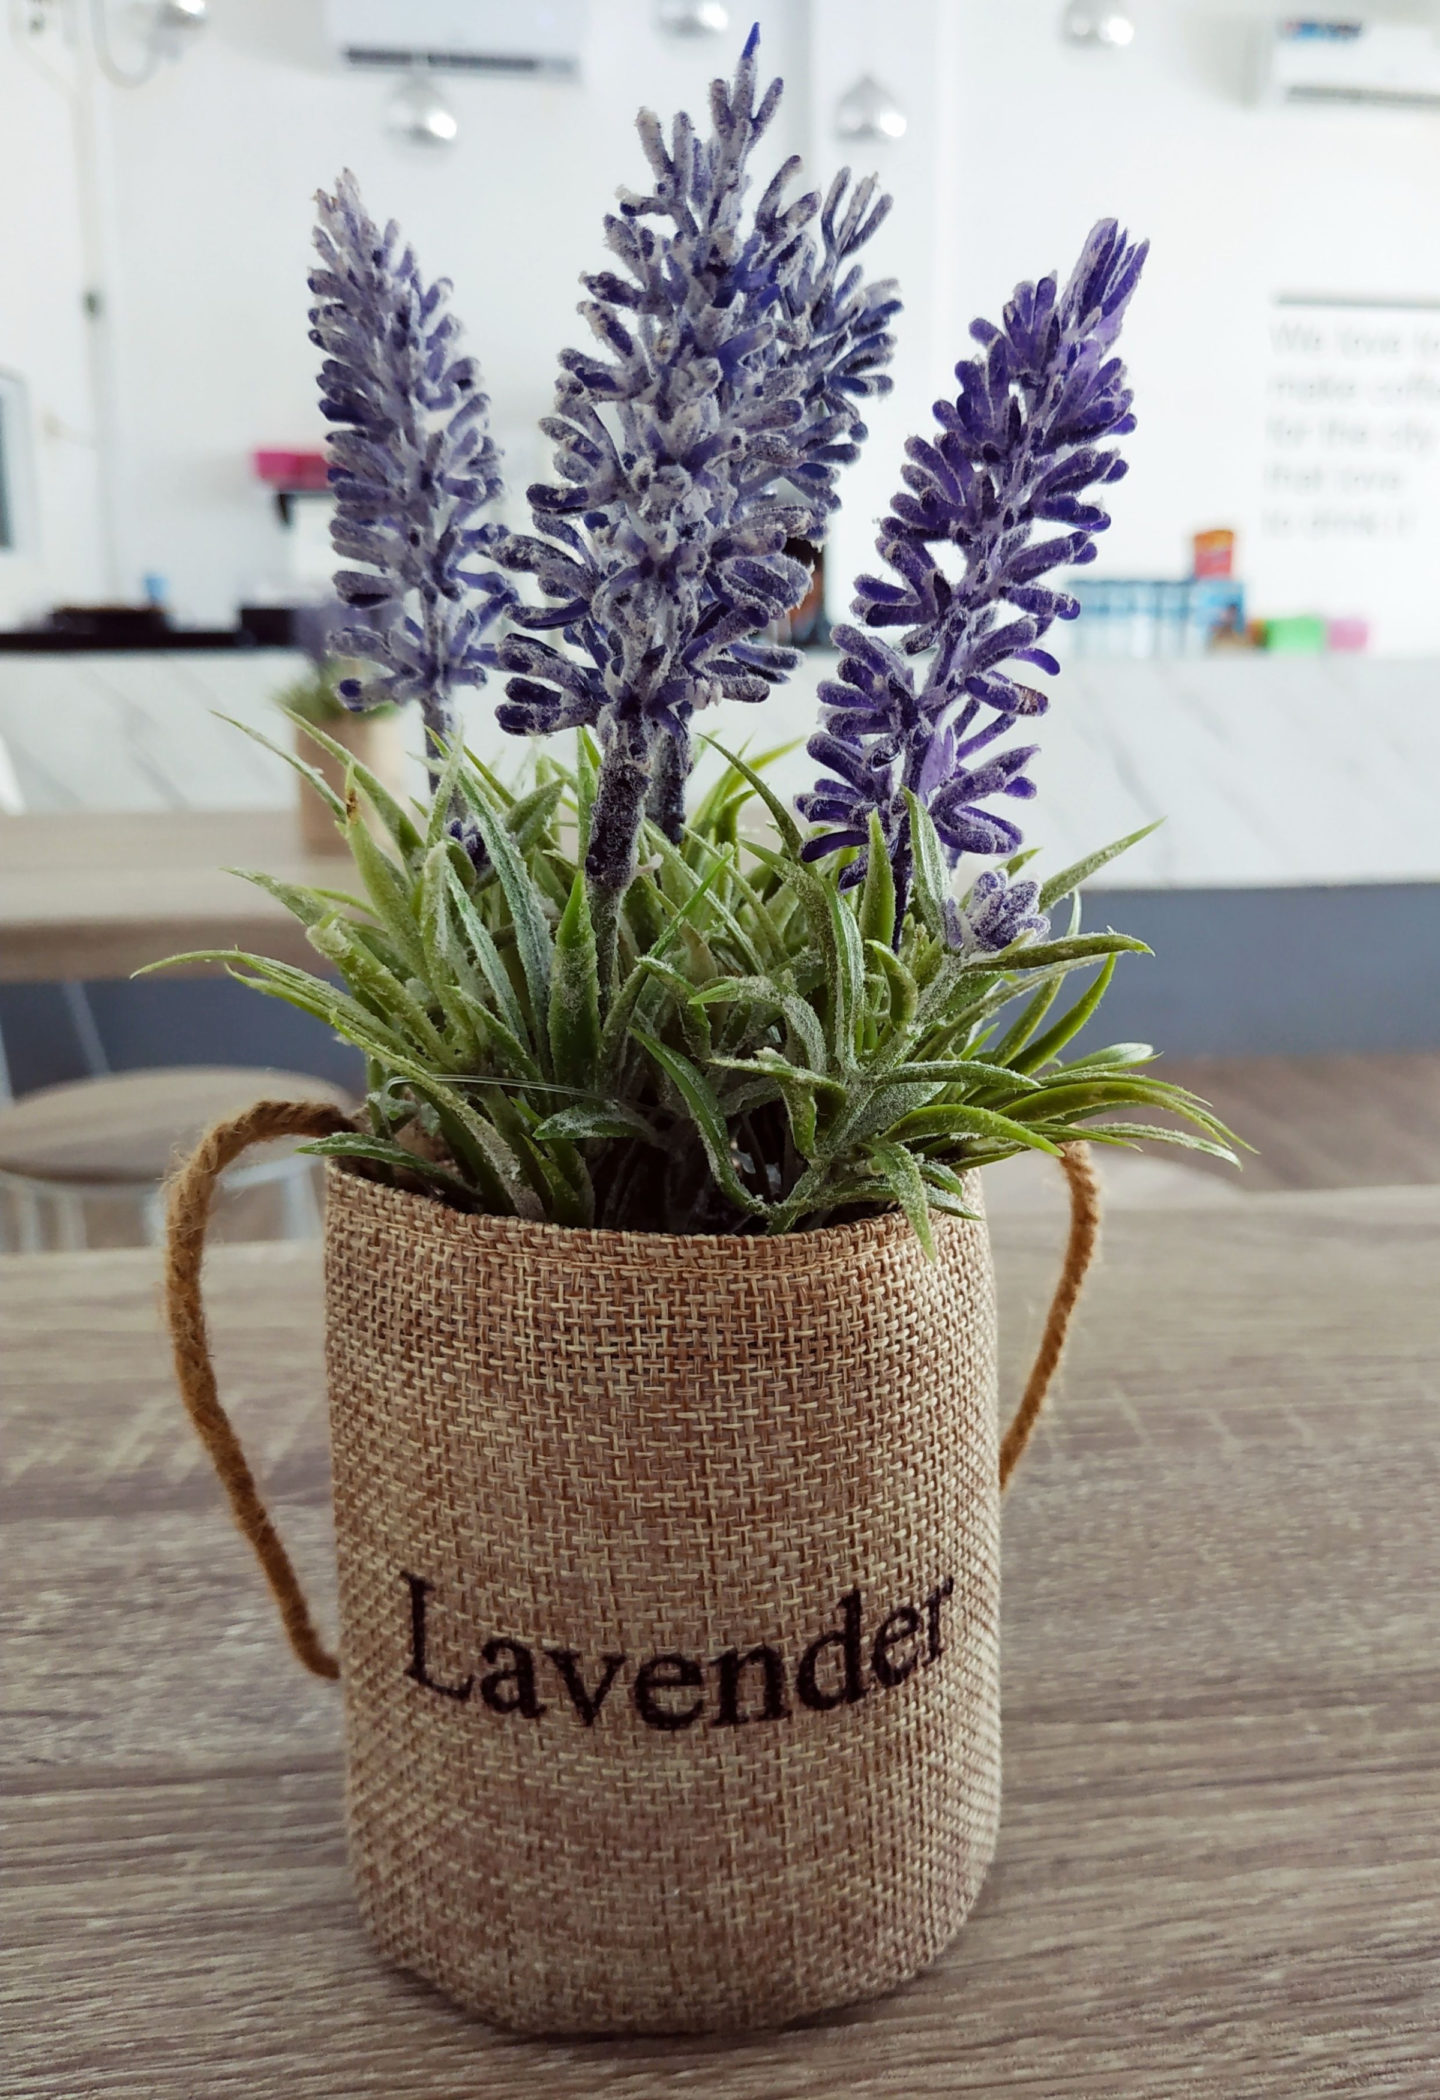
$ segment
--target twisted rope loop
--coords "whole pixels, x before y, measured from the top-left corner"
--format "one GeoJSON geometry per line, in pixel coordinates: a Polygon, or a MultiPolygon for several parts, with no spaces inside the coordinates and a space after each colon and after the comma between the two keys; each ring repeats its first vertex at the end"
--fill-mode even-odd
{"type": "MultiPolygon", "coordinates": [[[[342,1113],[324,1104],[263,1101],[212,1128],[172,1182],[168,1203],[165,1294],[177,1379],[186,1408],[225,1488],[236,1523],[255,1551],[274,1597],[290,1644],[300,1663],[319,1677],[337,1679],[340,1664],[319,1638],[292,1563],[266,1509],[242,1449],[218,1396],[201,1291],[201,1272],[205,1236],[219,1175],[250,1145],[296,1135],[317,1138],[354,1127],[342,1113]]],[[[1030,1439],[1056,1371],[1080,1290],[1097,1247],[1100,1213],[1099,1183],[1086,1144],[1078,1142],[1061,1147],[1061,1162],[1071,1190],[1071,1222],[1065,1257],[1036,1359],[1019,1406],[1000,1448],[1000,1487],[1005,1489],[1030,1439]]]]}
{"type": "Polygon", "coordinates": [[[248,1146],[289,1136],[322,1137],[354,1126],[331,1105],[261,1101],[210,1130],[174,1179],[169,1190],[164,1289],[177,1379],[186,1408],[227,1494],[236,1523],[256,1553],[278,1607],[291,1647],[300,1661],[317,1676],[337,1679],[339,1663],[319,1638],[292,1563],[266,1509],[242,1449],[218,1396],[201,1293],[201,1271],[205,1237],[219,1176],[248,1146]]]}

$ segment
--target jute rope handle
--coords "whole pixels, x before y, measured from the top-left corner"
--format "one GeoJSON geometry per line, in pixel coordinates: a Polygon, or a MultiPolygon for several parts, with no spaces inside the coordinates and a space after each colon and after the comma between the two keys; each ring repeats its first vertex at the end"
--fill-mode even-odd
{"type": "MultiPolygon", "coordinates": [[[[340,1111],[322,1104],[263,1101],[212,1128],[173,1180],[168,1201],[165,1294],[177,1379],[186,1408],[226,1491],[235,1520],[259,1559],[295,1655],[316,1676],[337,1679],[339,1663],[319,1638],[295,1570],[266,1509],[242,1449],[218,1396],[201,1291],[201,1272],[205,1237],[219,1175],[250,1145],[295,1135],[316,1138],[354,1127],[340,1111]]],[[[1086,1144],[1073,1142],[1060,1150],[1071,1196],[1071,1224],[1064,1262],[1030,1378],[1000,1450],[1000,1486],[1004,1490],[1029,1440],[1054,1377],[1075,1305],[1098,1240],[1100,1209],[1099,1185],[1086,1144]]]]}
{"type": "Polygon", "coordinates": [[[354,1127],[345,1115],[327,1104],[262,1101],[211,1128],[171,1183],[168,1201],[165,1270],[165,1299],[178,1383],[186,1408],[227,1494],[236,1523],[259,1559],[295,1655],[316,1676],[338,1679],[339,1661],[321,1642],[290,1558],[271,1520],[242,1449],[218,1396],[201,1290],[201,1272],[205,1237],[219,1176],[248,1146],[289,1136],[321,1137],[354,1127]]]}
{"type": "Polygon", "coordinates": [[[1068,1182],[1071,1207],[1070,1227],[1061,1274],[1053,1295],[1037,1355],[1019,1405],[1002,1442],[1000,1454],[1000,1486],[1003,1493],[1029,1441],[1054,1378],[1074,1310],[1098,1244],[1101,1210],[1100,1186],[1087,1143],[1075,1142],[1061,1146],[1060,1160],[1068,1182]]]}

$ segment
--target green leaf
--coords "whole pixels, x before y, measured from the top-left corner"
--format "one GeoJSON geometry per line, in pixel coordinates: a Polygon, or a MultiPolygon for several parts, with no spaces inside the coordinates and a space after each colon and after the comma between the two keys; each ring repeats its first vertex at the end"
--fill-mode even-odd
{"type": "Polygon", "coordinates": [[[553,1071],[558,1081],[584,1088],[594,1084],[599,1058],[601,1031],[598,962],[583,866],[576,871],[570,898],[556,930],[550,992],[548,1024],[553,1071]]]}
{"type": "Polygon", "coordinates": [[[512,980],[492,936],[452,866],[446,863],[446,894],[458,938],[468,946],[508,1030],[514,1037],[528,1045],[532,1042],[530,1026],[517,998],[512,980]]]}
{"type": "Polygon", "coordinates": [[[850,1098],[850,1090],[843,1082],[810,1069],[795,1065],[771,1049],[762,1049],[749,1058],[715,1055],[709,1061],[713,1068],[745,1074],[762,1074],[795,1084],[837,1103],[842,1103],[850,1098]]]}
{"type": "Polygon", "coordinates": [[[1017,944],[990,958],[988,967],[1007,972],[1044,968],[1056,963],[1082,961],[1128,952],[1148,955],[1153,953],[1143,941],[1108,931],[1045,942],[1017,944]]]}
{"type": "Polygon", "coordinates": [[[1053,905],[1076,889],[1093,874],[1154,832],[1164,820],[1160,819],[1145,826],[1073,864],[1048,880],[1041,886],[1038,902],[1040,911],[1048,911],[1053,905]]]}
{"type": "Polygon", "coordinates": [[[577,750],[575,776],[576,784],[577,834],[577,860],[583,866],[587,856],[590,842],[591,819],[598,783],[600,754],[597,746],[587,730],[582,727],[576,732],[577,750]]]}
{"type": "Polygon", "coordinates": [[[1134,1069],[1153,1061],[1158,1054],[1151,1045],[1140,1043],[1123,1043],[1087,1052],[1073,1063],[1056,1065],[1056,1076],[1063,1074],[1068,1080],[1088,1071],[1110,1068],[1134,1069]]]}
{"type": "Polygon", "coordinates": [[[450,749],[433,795],[424,841],[424,848],[427,853],[447,837],[454,803],[457,795],[460,772],[465,762],[463,747],[457,745],[450,749]]]}
{"type": "Polygon", "coordinates": [[[1103,1114],[1112,1105],[1145,1105],[1173,1112],[1227,1143],[1233,1135],[1194,1097],[1162,1081],[1121,1072],[1113,1075],[1098,1074],[1076,1084],[1060,1078],[1042,1082],[1039,1089],[1015,1107],[1015,1115],[1027,1121],[1070,1115],[1074,1113],[1103,1114]]]}
{"type": "Polygon", "coordinates": [[[988,1060],[959,1058],[916,1061],[891,1068],[885,1075],[886,1084],[926,1081],[994,1089],[998,1080],[1012,1082],[1017,1092],[1036,1089],[1040,1082],[1023,1074],[991,1064],[988,1060]]]}
{"type": "Polygon", "coordinates": [[[762,862],[778,869],[784,882],[795,890],[824,959],[828,1025],[827,1060],[836,1070],[853,1068],[855,1022],[863,997],[864,963],[858,928],[837,889],[803,864],[755,844],[751,849],[762,862]]]}
{"type": "MultiPolygon", "coordinates": [[[[299,757],[297,753],[277,743],[258,729],[216,710],[216,718],[233,727],[277,757],[312,786],[325,804],[343,825],[347,813],[345,802],[318,770],[299,757]]],[[[293,714],[290,719],[297,721],[308,732],[311,726],[293,714]]],[[[347,764],[350,755],[344,753],[347,764]]]]}
{"type": "Polygon", "coordinates": [[[702,735],[701,740],[717,751],[735,771],[747,781],[765,804],[788,853],[798,862],[803,843],[802,835],[791,813],[757,771],[744,760],[731,753],[713,737],[702,735]]]}
{"type": "Polygon", "coordinates": [[[652,1146],[660,1146],[662,1142],[652,1126],[638,1113],[618,1103],[609,1105],[574,1104],[548,1116],[531,1132],[536,1142],[548,1142],[559,1139],[577,1143],[592,1139],[639,1139],[652,1146]]]}
{"type": "MultiPolygon", "coordinates": [[[[1061,978],[1057,976],[1042,984],[1027,1002],[1010,1028],[995,1048],[985,1054],[985,1060],[998,1068],[1008,1068],[1029,1041],[1058,994],[1061,978]]],[[[1113,967],[1113,959],[1106,967],[1113,967]]]]}
{"type": "Polygon", "coordinates": [[[877,1175],[885,1184],[910,1223],[927,1256],[932,1259],[936,1255],[929,1215],[929,1193],[915,1160],[902,1143],[882,1141],[870,1145],[867,1155],[877,1175]]]}
{"type": "Polygon", "coordinates": [[[951,890],[938,837],[928,812],[910,790],[904,790],[909,816],[914,873],[913,888],[916,910],[926,930],[935,940],[943,943],[947,939],[944,906],[951,890]]]}
{"type": "Polygon", "coordinates": [[[909,1028],[917,1012],[920,993],[915,978],[899,957],[888,946],[876,941],[867,941],[864,946],[867,957],[885,976],[889,989],[889,1027],[892,1034],[901,1034],[909,1028]]]}
{"type": "Polygon", "coordinates": [[[1234,1151],[1222,1143],[1196,1136],[1191,1133],[1158,1126],[1117,1121],[1099,1125],[1087,1125],[1083,1131],[1087,1142],[1122,1145],[1132,1150],[1137,1142],[1161,1142],[1182,1149],[1194,1150],[1238,1167],[1241,1163],[1234,1151]]]}
{"type": "MultiPolygon", "coordinates": [[[[1016,1069],[1026,1072],[1036,1072],[1052,1059],[1073,1038],[1095,1013],[1104,997],[1114,974],[1117,959],[1113,955],[1107,958],[1092,984],[1053,1026],[1025,1049],[1023,1055],[1014,1059],[1016,1069]]],[[[1059,983],[1049,987],[1050,998],[1054,998],[1059,983]]]]}
{"type": "Polygon", "coordinates": [[[225,870],[256,886],[272,896],[304,926],[313,925],[328,915],[332,907],[324,892],[307,887],[290,884],[262,871],[233,867],[225,870]]]}
{"type": "Polygon", "coordinates": [[[862,941],[890,948],[894,941],[897,899],[893,873],[886,841],[878,816],[872,811],[869,818],[869,839],[866,870],[859,907],[859,928],[862,941]]]}
{"type": "Polygon", "coordinates": [[[730,1140],[717,1100],[703,1076],[687,1058],[637,1027],[634,1038],[676,1087],[695,1126],[717,1185],[736,1207],[752,1215],[764,1215],[770,1207],[743,1186],[731,1157],[730,1140]]]}
{"type": "Polygon", "coordinates": [[[412,884],[407,874],[373,840],[362,817],[355,815],[346,824],[346,837],[357,869],[363,880],[374,913],[408,968],[418,974],[424,971],[426,958],[416,919],[412,884]]]}
{"type": "MultiPolygon", "coordinates": [[[[995,1138],[1028,1146],[1034,1145],[1036,1133],[1031,1127],[996,1111],[963,1104],[934,1104],[914,1111],[893,1126],[888,1135],[901,1143],[920,1144],[935,1139],[973,1136],[995,1138]]],[[[1035,1149],[1053,1152],[1058,1148],[1043,1139],[1035,1149]]]]}
{"type": "Polygon", "coordinates": [[[542,783],[528,794],[516,800],[505,814],[504,821],[519,850],[524,852],[546,836],[551,816],[565,794],[566,786],[564,778],[556,777],[542,783]]]}
{"type": "Polygon", "coordinates": [[[453,1061],[450,1048],[428,1014],[406,986],[359,941],[355,929],[334,916],[307,929],[307,940],[326,960],[334,964],[353,991],[362,993],[380,1009],[393,1032],[407,1029],[414,1045],[441,1067],[453,1061]]]}
{"type": "Polygon", "coordinates": [[[422,1176],[435,1182],[471,1207],[475,1199],[475,1191],[450,1170],[392,1141],[362,1134],[338,1133],[331,1136],[301,1144],[296,1149],[301,1152],[327,1157],[352,1157],[422,1176]]]}
{"type": "Polygon", "coordinates": [[[293,717],[307,736],[330,755],[353,776],[407,861],[422,850],[423,842],[420,833],[411,817],[373,772],[353,755],[348,749],[315,725],[298,717],[293,717]]]}
{"type": "Polygon", "coordinates": [[[550,1053],[545,1031],[550,999],[551,939],[549,923],[530,874],[502,819],[465,777],[461,787],[471,805],[509,910],[529,1000],[534,1040],[550,1053]]]}

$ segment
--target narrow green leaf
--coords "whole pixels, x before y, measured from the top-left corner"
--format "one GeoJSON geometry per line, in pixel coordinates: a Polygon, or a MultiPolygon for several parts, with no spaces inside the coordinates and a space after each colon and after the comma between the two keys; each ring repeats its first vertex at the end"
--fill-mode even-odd
{"type": "MultiPolygon", "coordinates": [[[[1027,1146],[1035,1145],[1036,1133],[1030,1126],[995,1111],[962,1104],[937,1104],[916,1110],[894,1125],[887,1135],[901,1143],[918,1144],[939,1138],[978,1136],[1000,1138],[1027,1146]]],[[[1053,1152],[1058,1148],[1042,1139],[1035,1149],[1053,1152]]]]}
{"type": "Polygon", "coordinates": [[[550,990],[548,1025],[553,1073],[559,1082],[587,1088],[595,1083],[601,1036],[598,961],[583,867],[576,872],[570,898],[556,930],[550,990]]]}
{"type": "Polygon", "coordinates": [[[1017,1092],[1036,1089],[1040,1082],[1023,1074],[1007,1068],[998,1068],[986,1060],[957,1058],[909,1062],[892,1068],[885,1074],[886,1084],[916,1081],[934,1081],[942,1084],[992,1088],[1001,1080],[1013,1083],[1017,1092]]]}
{"type": "Polygon", "coordinates": [[[374,773],[343,746],[315,725],[292,716],[307,736],[353,775],[398,848],[407,861],[423,850],[423,839],[412,818],[374,773]]]}
{"type": "Polygon", "coordinates": [[[1029,1041],[1057,996],[1061,980],[1056,976],[1040,985],[1001,1040],[993,1049],[986,1052],[984,1060],[999,1068],[1010,1068],[1029,1041]]]}
{"type": "Polygon", "coordinates": [[[551,939],[549,922],[524,861],[503,822],[485,798],[474,791],[468,777],[462,780],[462,790],[469,800],[507,903],[529,999],[534,1038],[548,1058],[549,1048],[546,1029],[550,995],[551,939]]]}
{"type": "Polygon", "coordinates": [[[447,835],[458,790],[459,776],[465,761],[463,747],[457,745],[449,750],[433,795],[423,845],[427,853],[436,847],[447,835]]]}
{"type": "Polygon", "coordinates": [[[1073,864],[1049,879],[1042,885],[1039,895],[1039,909],[1046,912],[1058,901],[1076,889],[1093,874],[1154,832],[1164,820],[1160,819],[1145,826],[1073,864]]]}
{"type": "Polygon", "coordinates": [[[763,1049],[750,1058],[714,1054],[709,1061],[713,1068],[745,1074],[761,1074],[792,1083],[836,1103],[842,1103],[850,1098],[850,1091],[844,1082],[792,1063],[771,1049],[763,1049]]]}
{"type": "Polygon", "coordinates": [[[233,867],[226,870],[271,895],[303,925],[308,927],[328,915],[332,907],[325,894],[312,888],[290,884],[262,871],[233,867]]]}
{"type": "MultiPolygon", "coordinates": [[[[311,785],[332,813],[342,824],[346,816],[345,802],[318,770],[299,757],[297,753],[277,743],[261,731],[220,711],[216,711],[216,718],[233,727],[277,757],[311,785]]],[[[301,718],[292,716],[293,721],[301,718]]]]}
{"type": "Polygon", "coordinates": [[[878,816],[872,811],[869,818],[869,839],[866,870],[859,906],[859,930],[863,942],[890,948],[894,942],[897,900],[893,873],[886,841],[878,816]]]}
{"type": "Polygon", "coordinates": [[[707,1082],[690,1060],[638,1027],[634,1031],[636,1041],[671,1080],[683,1100],[699,1136],[716,1183],[735,1207],[754,1215],[763,1215],[770,1207],[743,1186],[731,1156],[730,1141],[719,1106],[707,1082]]]}
{"type": "Polygon", "coordinates": [[[1150,955],[1153,951],[1142,941],[1110,931],[1051,941],[1017,944],[990,958],[990,967],[1007,972],[1044,968],[1056,963],[1091,960],[1127,952],[1150,955]]]}
{"type": "Polygon", "coordinates": [[[910,790],[904,790],[909,813],[912,854],[914,870],[913,887],[915,907],[926,930],[934,940],[943,943],[947,939],[944,906],[951,890],[938,837],[928,812],[910,790]]]}
{"type": "Polygon", "coordinates": [[[1196,1151],[1239,1167],[1241,1163],[1236,1153],[1223,1143],[1200,1137],[1188,1132],[1153,1125],[1116,1121],[1103,1124],[1085,1124],[1083,1133],[1087,1142],[1122,1145],[1132,1150],[1138,1142],[1159,1142],[1179,1148],[1196,1151]]]}
{"type": "Polygon", "coordinates": [[[391,859],[373,839],[361,816],[356,815],[347,822],[346,837],[358,871],[364,883],[374,913],[411,972],[422,973],[425,966],[424,949],[416,919],[413,885],[407,873],[391,859]]]}
{"type": "MultiPolygon", "coordinates": [[[[1094,981],[1074,1004],[1041,1036],[1024,1049],[1024,1054],[1013,1059],[1016,1069],[1026,1072],[1036,1072],[1048,1062],[1078,1033],[1094,1014],[1103,1000],[1115,971],[1117,957],[1110,955],[1105,961],[1094,981]]],[[[1049,988],[1052,999],[1058,989],[1056,985],[1049,988]]]]}
{"type": "Polygon", "coordinates": [[[758,772],[743,759],[731,753],[715,739],[707,735],[700,738],[720,754],[736,772],[748,782],[764,803],[789,854],[799,860],[803,842],[801,833],[791,813],[758,772]]]}
{"type": "Polygon", "coordinates": [[[331,1136],[298,1145],[298,1151],[326,1157],[352,1157],[418,1175],[435,1182],[453,1196],[464,1200],[468,1207],[474,1203],[475,1191],[448,1169],[392,1141],[362,1134],[338,1133],[331,1136]]]}
{"type": "Polygon", "coordinates": [[[466,943],[482,974],[510,1035],[533,1050],[533,1040],[530,1026],[516,996],[513,984],[493,938],[452,867],[446,867],[446,888],[449,907],[454,917],[458,939],[466,943]]]}
{"type": "Polygon", "coordinates": [[[877,1174],[889,1189],[910,1223],[927,1256],[934,1259],[935,1249],[929,1214],[929,1193],[915,1160],[902,1143],[882,1141],[868,1147],[868,1157],[877,1174]]]}
{"type": "Polygon", "coordinates": [[[652,1146],[660,1146],[662,1141],[645,1118],[621,1104],[603,1105],[573,1104],[549,1116],[536,1126],[532,1134],[538,1143],[561,1139],[577,1143],[592,1139],[639,1139],[652,1146]]]}

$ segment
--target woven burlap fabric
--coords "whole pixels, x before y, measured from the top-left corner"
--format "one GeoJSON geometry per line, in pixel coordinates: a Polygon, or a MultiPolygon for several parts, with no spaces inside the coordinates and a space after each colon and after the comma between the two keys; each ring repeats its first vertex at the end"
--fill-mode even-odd
{"type": "Polygon", "coordinates": [[[327,1317],[352,1869],[361,1910],[384,1951],[496,2023],[533,2032],[657,2032],[771,2025],[881,1991],[925,1968],[964,1921],[993,1853],[999,1807],[999,1554],[993,1284],[984,1225],[937,1220],[939,1259],[931,1265],[900,1217],[780,1239],[627,1235],[466,1216],[332,1167],[327,1224],[327,1317]]]}

